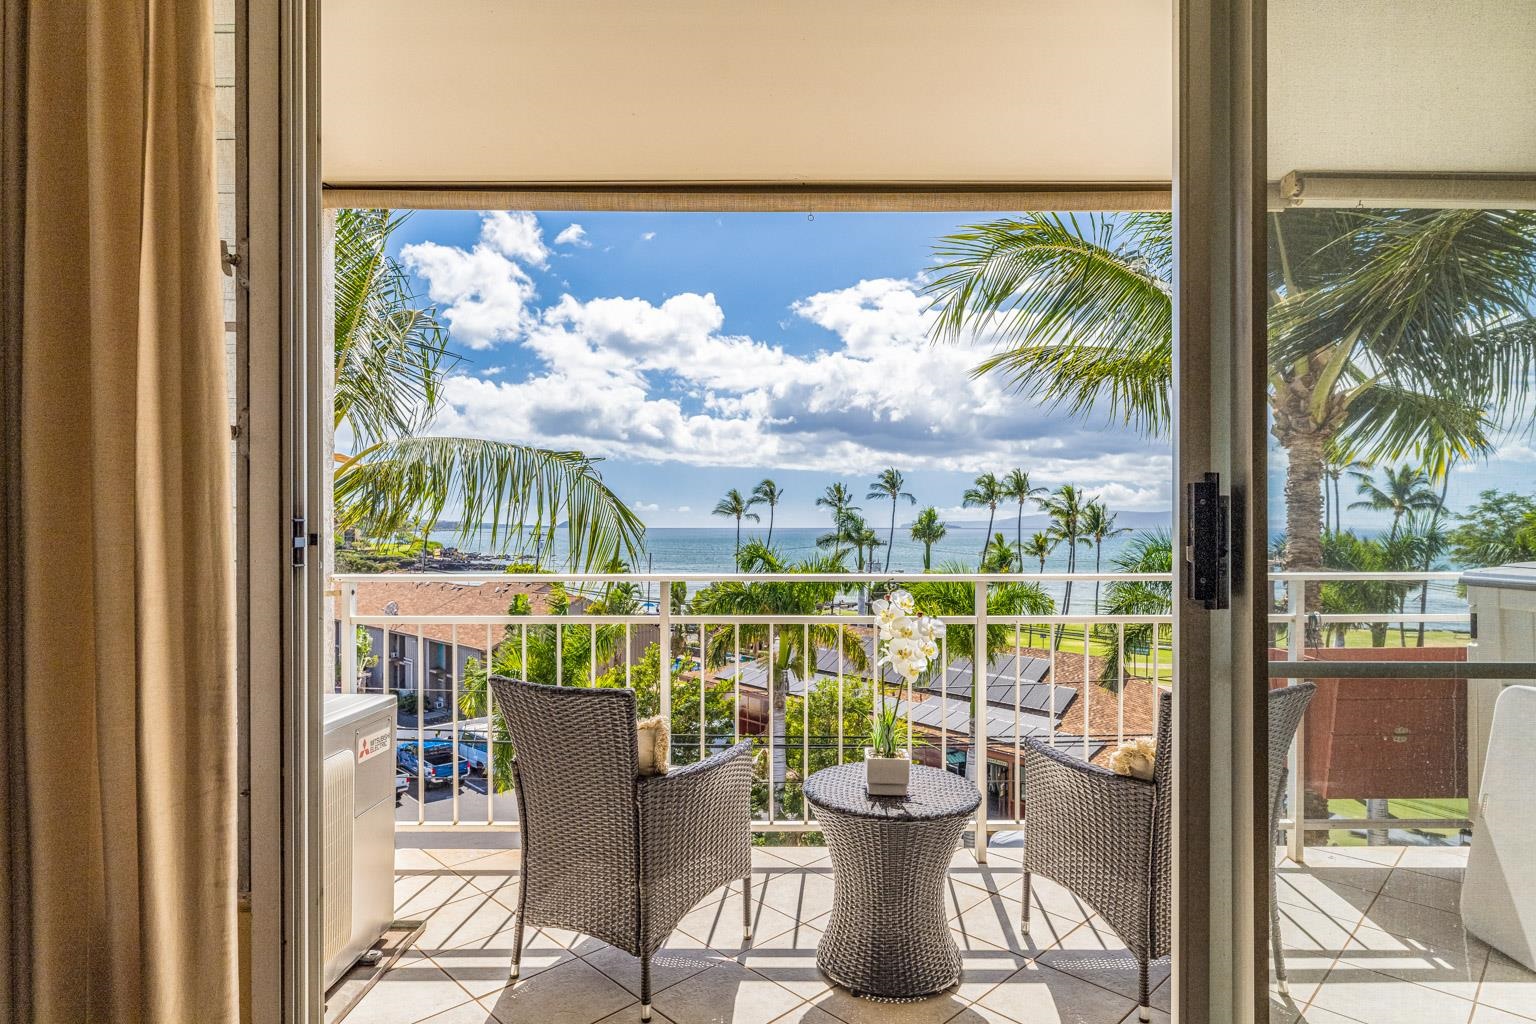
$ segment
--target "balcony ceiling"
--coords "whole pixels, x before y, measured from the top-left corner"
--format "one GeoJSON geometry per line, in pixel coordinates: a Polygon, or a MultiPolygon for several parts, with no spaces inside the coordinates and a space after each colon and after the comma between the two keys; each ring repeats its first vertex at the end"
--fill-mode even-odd
{"type": "MultiPolygon", "coordinates": [[[[426,3],[421,0],[324,0],[322,7],[322,176],[329,185],[466,185],[633,182],[1000,183],[1162,183],[1171,178],[1173,14],[1168,0],[789,0],[756,4],[695,0],[642,4],[621,0],[426,3]]],[[[1293,170],[1536,172],[1536,133],[1529,128],[1528,98],[1536,93],[1536,21],[1522,2],[1475,0],[1443,5],[1409,0],[1272,0],[1270,14],[1271,179],[1293,170]]]]}

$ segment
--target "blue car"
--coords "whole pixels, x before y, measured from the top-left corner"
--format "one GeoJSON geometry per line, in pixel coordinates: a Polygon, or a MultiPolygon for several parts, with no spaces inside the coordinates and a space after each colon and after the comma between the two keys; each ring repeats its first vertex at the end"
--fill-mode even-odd
{"type": "MultiPolygon", "coordinates": [[[[412,782],[423,776],[428,785],[451,783],[455,775],[452,742],[447,740],[427,740],[423,746],[425,766],[419,765],[417,753],[418,741],[401,741],[397,746],[397,766],[409,776],[412,782]]],[[[458,760],[458,777],[461,784],[469,777],[470,762],[462,756],[458,760]]]]}

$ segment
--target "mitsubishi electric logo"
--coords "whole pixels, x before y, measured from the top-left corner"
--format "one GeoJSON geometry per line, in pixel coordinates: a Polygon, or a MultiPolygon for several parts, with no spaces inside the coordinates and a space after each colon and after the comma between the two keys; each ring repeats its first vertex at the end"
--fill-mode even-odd
{"type": "Polygon", "coordinates": [[[388,751],[390,744],[390,730],[386,728],[366,736],[360,736],[358,743],[357,756],[357,763],[362,763],[379,754],[388,751]]]}

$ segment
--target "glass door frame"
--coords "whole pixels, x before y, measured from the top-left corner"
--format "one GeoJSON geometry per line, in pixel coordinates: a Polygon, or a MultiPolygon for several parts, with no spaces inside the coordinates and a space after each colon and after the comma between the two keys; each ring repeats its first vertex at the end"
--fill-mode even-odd
{"type": "Polygon", "coordinates": [[[1265,292],[1266,225],[1265,0],[1179,0],[1175,7],[1177,49],[1174,165],[1175,299],[1175,467],[1176,537],[1185,538],[1192,514],[1188,485],[1219,473],[1221,492],[1230,496],[1230,598],[1222,609],[1192,599],[1179,559],[1175,559],[1175,724],[1173,1018],[1183,1024],[1267,1019],[1267,926],[1270,875],[1264,792],[1266,716],[1267,582],[1264,578],[1267,438],[1265,292]]]}

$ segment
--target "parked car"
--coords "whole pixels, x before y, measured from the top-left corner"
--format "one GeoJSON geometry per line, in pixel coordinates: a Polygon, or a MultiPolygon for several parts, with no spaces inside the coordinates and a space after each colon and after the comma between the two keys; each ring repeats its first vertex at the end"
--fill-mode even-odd
{"type": "MultiPolygon", "coordinates": [[[[410,740],[397,744],[397,764],[412,781],[423,776],[428,785],[452,783],[455,773],[452,741],[429,740],[422,744],[424,764],[419,764],[417,752],[418,741],[410,740]]],[[[469,777],[470,766],[468,760],[460,756],[457,763],[457,774],[461,783],[469,777]]]]}
{"type": "Polygon", "coordinates": [[[486,776],[489,772],[489,760],[484,736],[478,733],[466,732],[460,736],[459,749],[461,756],[468,761],[472,771],[482,776],[486,776]]]}
{"type": "Polygon", "coordinates": [[[395,779],[395,804],[397,807],[401,804],[403,797],[409,789],[411,777],[403,771],[397,771],[395,779]]]}

